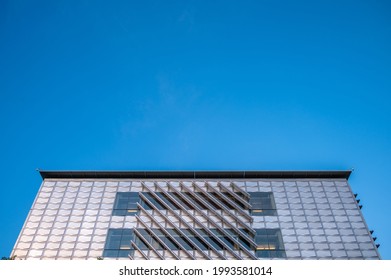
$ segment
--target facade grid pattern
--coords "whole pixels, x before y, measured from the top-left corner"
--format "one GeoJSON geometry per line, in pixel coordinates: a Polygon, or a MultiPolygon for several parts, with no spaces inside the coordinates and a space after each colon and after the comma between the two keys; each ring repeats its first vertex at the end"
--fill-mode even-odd
{"type": "MultiPolygon", "coordinates": [[[[199,220],[206,228],[216,228],[216,224],[225,230],[231,227],[242,228],[244,223],[251,229],[273,229],[280,230],[287,259],[380,259],[379,254],[354,196],[346,179],[338,178],[302,178],[270,179],[266,178],[246,179],[135,179],[119,178],[115,179],[97,178],[45,178],[42,184],[11,254],[23,259],[95,259],[103,256],[109,229],[130,229],[161,228],[173,230],[177,227],[182,230],[188,224],[197,229],[201,228],[195,219],[199,220]],[[258,192],[273,193],[276,211],[276,215],[252,216],[248,217],[236,209],[228,209],[233,215],[229,215],[222,209],[190,209],[186,211],[179,209],[169,210],[165,209],[140,211],[134,216],[113,216],[114,203],[118,192],[173,192],[185,192],[190,191],[200,193],[200,189],[210,193],[212,188],[226,194],[227,190],[238,194],[238,189],[246,193],[258,192]]],[[[166,259],[196,259],[217,258],[235,259],[236,255],[244,259],[253,258],[243,250],[235,248],[231,252],[227,250],[200,252],[196,250],[189,253],[182,250],[162,250],[157,253],[166,259]]],[[[134,250],[133,259],[161,259],[154,250],[134,250]]]]}

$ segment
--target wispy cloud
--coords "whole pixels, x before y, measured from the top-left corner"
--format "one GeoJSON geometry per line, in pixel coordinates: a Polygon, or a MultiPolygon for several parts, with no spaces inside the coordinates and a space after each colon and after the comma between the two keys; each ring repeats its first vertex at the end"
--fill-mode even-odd
{"type": "Polygon", "coordinates": [[[146,132],[153,129],[160,128],[167,125],[177,123],[179,127],[180,124],[192,117],[193,112],[195,107],[199,106],[202,95],[201,91],[193,84],[177,84],[174,79],[165,74],[158,74],[156,77],[156,93],[140,101],[136,107],[129,116],[129,119],[124,122],[121,129],[122,136],[126,138],[135,136],[146,132]]]}
{"type": "Polygon", "coordinates": [[[177,20],[178,22],[179,23],[186,26],[188,31],[191,31],[193,28],[195,24],[195,11],[194,7],[189,6],[185,8],[179,16],[177,20]]]}

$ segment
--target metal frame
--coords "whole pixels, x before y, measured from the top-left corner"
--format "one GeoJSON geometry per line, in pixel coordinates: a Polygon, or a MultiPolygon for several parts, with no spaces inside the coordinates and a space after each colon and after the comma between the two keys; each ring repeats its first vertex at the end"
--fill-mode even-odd
{"type": "MultiPolygon", "coordinates": [[[[254,235],[255,235],[255,231],[247,224],[243,221],[229,209],[220,201],[211,195],[206,191],[195,183],[193,183],[193,187],[194,187],[205,195],[221,208],[226,213],[231,217],[235,219],[235,221],[248,230],[254,235]]],[[[185,184],[181,184],[181,187],[185,186],[183,185],[185,184]]]]}
{"type": "MultiPolygon", "coordinates": [[[[173,250],[168,247],[161,238],[157,235],[153,231],[140,217],[136,215],[137,220],[141,223],[144,227],[151,235],[152,236],[156,239],[157,239],[160,244],[165,248],[165,250],[169,251],[176,259],[180,260],[180,257],[173,252],[173,250]]],[[[147,212],[145,211],[147,210],[143,209],[141,210],[147,212]]]]}
{"type": "Polygon", "coordinates": [[[149,257],[136,245],[134,241],[131,241],[131,245],[138,251],[140,252],[143,257],[147,260],[149,260],[149,257]]]}
{"type": "MultiPolygon", "coordinates": [[[[152,202],[148,200],[148,203],[150,203],[151,207],[156,211],[174,228],[189,242],[192,246],[196,248],[199,253],[209,260],[211,259],[208,254],[207,254],[195,243],[180,229],[177,225],[163,214],[162,211],[157,208],[152,202]]],[[[174,215],[177,219],[183,223],[190,229],[192,229],[192,226],[179,215],[174,211],[170,209],[169,211],[174,214],[174,215]]],[[[204,241],[207,242],[207,240],[204,241]]],[[[195,257],[192,258],[195,259],[195,257]]]]}
{"type": "Polygon", "coordinates": [[[250,195],[244,190],[235,184],[236,183],[231,182],[230,186],[231,184],[231,188],[232,187],[242,194],[243,195],[248,199],[250,199],[250,195]]]}
{"type": "Polygon", "coordinates": [[[163,260],[164,259],[165,259],[152,245],[147,239],[143,236],[142,235],[136,228],[133,228],[133,230],[138,237],[139,238],[145,243],[146,243],[149,248],[153,250],[153,251],[159,258],[163,260]]]}
{"type": "Polygon", "coordinates": [[[219,182],[217,183],[219,187],[223,189],[230,194],[236,199],[242,203],[246,207],[248,208],[246,209],[251,209],[252,207],[250,203],[239,196],[234,192],[228,188],[224,186],[221,182],[219,182]]]}
{"type": "MultiPolygon", "coordinates": [[[[214,221],[211,219],[209,219],[208,215],[204,213],[201,209],[185,196],[180,192],[173,187],[170,183],[166,184],[173,189],[181,198],[189,204],[196,210],[209,222],[215,227],[219,229],[221,232],[226,233],[227,237],[230,239],[232,238],[233,242],[237,244],[245,253],[253,259],[257,259],[250,251],[241,244],[236,241],[232,236],[225,232],[225,230],[221,227],[214,221]]],[[[236,253],[223,241],[211,231],[202,224],[209,234],[219,241],[219,243],[238,259],[243,259],[241,256],[236,253]]],[[[171,197],[171,194],[170,194],[164,190],[159,186],[155,186],[158,188],[163,192],[167,195],[165,196],[171,197]]],[[[173,199],[175,198],[170,198],[173,199]]]]}
{"type": "Polygon", "coordinates": [[[44,170],[38,170],[38,171],[43,179],[60,178],[107,178],[111,179],[116,178],[143,179],[156,179],[160,178],[185,179],[263,179],[284,179],[289,178],[294,179],[299,178],[336,179],[344,179],[348,180],[352,170],[324,171],[241,171],[102,171],[84,171],[66,170],[62,171],[44,170]]]}
{"type": "MultiPolygon", "coordinates": [[[[186,201],[188,203],[191,205],[200,212],[202,216],[216,228],[220,230],[224,235],[226,237],[229,239],[241,249],[250,257],[253,259],[257,259],[254,254],[245,247],[237,240],[233,237],[222,227],[216,223],[213,219],[209,219],[208,215],[207,215],[199,209],[197,205],[196,205],[190,200],[187,197],[183,196],[183,197],[186,201]]],[[[185,188],[189,193],[193,195],[194,192],[191,192],[187,187],[182,184],[181,186],[185,188]]],[[[219,214],[217,212],[217,216],[221,219],[224,218],[219,214]]],[[[221,240],[214,233],[213,236],[219,240],[221,240]]],[[[230,249],[226,244],[226,243],[222,241],[227,248],[230,249]]],[[[184,195],[182,194],[180,193],[180,195],[184,195]]]]}
{"type": "MultiPolygon", "coordinates": [[[[162,189],[156,184],[155,183],[155,187],[159,188],[170,200],[171,202],[175,204],[183,211],[188,215],[193,218],[196,223],[206,231],[209,233],[211,231],[206,227],[205,227],[201,221],[200,221],[186,209],[175,199],[170,196],[162,189]]],[[[212,246],[214,245],[211,244],[191,226],[189,224],[189,230],[190,230],[205,243],[222,259],[226,259],[227,258],[212,246]]],[[[149,187],[145,185],[144,187],[148,189],[148,190],[159,202],[164,203],[165,203],[162,199],[153,192],[151,191],[149,187]]],[[[173,210],[174,209],[168,208],[171,209],[173,213],[177,213],[173,210]]],[[[211,234],[213,234],[212,231],[211,234]]]]}
{"type": "Polygon", "coordinates": [[[220,196],[220,197],[234,208],[244,216],[252,222],[253,222],[253,217],[247,212],[241,208],[235,203],[233,202],[228,198],[221,192],[216,189],[216,188],[212,186],[207,182],[205,182],[205,186],[208,188],[212,189],[214,193],[215,193],[220,196]]]}
{"type": "MultiPolygon", "coordinates": [[[[160,224],[153,216],[149,213],[139,204],[138,204],[141,209],[146,213],[149,218],[159,226],[159,229],[163,231],[166,235],[170,237],[176,245],[184,251],[190,258],[195,259],[193,255],[188,252],[170,233],[163,227],[160,224]]],[[[179,255],[178,258],[179,259],[180,259],[179,255]]]]}
{"type": "MultiPolygon", "coordinates": [[[[149,203],[152,208],[156,211],[174,228],[182,235],[185,237],[186,241],[187,241],[192,244],[191,245],[197,249],[197,251],[207,259],[211,259],[203,250],[188,237],[187,236],[178,226],[165,215],[147,198],[143,195],[142,196],[142,197],[145,201],[149,203]]],[[[177,219],[186,224],[186,226],[190,229],[192,228],[190,224],[183,219],[183,218],[170,208],[168,208],[169,211],[174,214],[177,219]]],[[[163,200],[159,203],[164,203],[165,208],[169,206],[163,201],[163,200]]],[[[195,259],[195,257],[193,256],[189,256],[193,259],[195,259]]],[[[171,238],[176,239],[171,235],[170,234],[171,238]]],[[[187,252],[187,251],[184,247],[183,250],[187,252]]],[[[207,240],[204,241],[207,242],[207,240]]]]}
{"type": "MultiPolygon", "coordinates": [[[[236,258],[238,259],[242,259],[239,255],[234,252],[230,247],[217,236],[207,227],[200,221],[194,216],[194,221],[196,221],[199,226],[206,231],[209,235],[213,237],[236,258]]],[[[204,213],[202,211],[199,207],[192,202],[180,192],[175,189],[173,190],[185,201],[189,204],[192,205],[195,210],[196,211],[202,215],[208,222],[212,222],[215,226],[215,222],[210,220],[208,216],[204,213]]],[[[165,193],[171,200],[175,200],[178,205],[182,210],[187,211],[180,203],[176,201],[176,199],[171,195],[167,192],[161,189],[161,191],[165,193]]],[[[211,246],[212,250],[219,255],[223,256],[224,259],[227,259],[213,246],[211,246]]],[[[188,215],[192,216],[188,211],[188,215]]]]}
{"type": "MultiPolygon", "coordinates": [[[[194,198],[198,200],[207,207],[207,209],[217,216],[226,224],[230,226],[230,229],[234,230],[239,236],[243,238],[251,244],[254,248],[258,245],[254,242],[254,240],[249,237],[249,236],[245,234],[237,228],[236,227],[232,227],[232,223],[214,209],[207,201],[203,201],[201,197],[196,193],[198,192],[191,192],[191,190],[183,184],[182,183],[182,187],[190,193],[194,198]]],[[[226,234],[230,236],[230,234],[228,233],[226,234]]]]}

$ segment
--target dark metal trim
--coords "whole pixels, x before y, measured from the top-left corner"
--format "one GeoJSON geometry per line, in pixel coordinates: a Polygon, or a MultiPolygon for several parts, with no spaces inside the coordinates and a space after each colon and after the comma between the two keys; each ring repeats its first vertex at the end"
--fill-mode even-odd
{"type": "Polygon", "coordinates": [[[175,179],[291,179],[295,178],[300,179],[318,178],[329,179],[348,179],[352,171],[351,170],[329,171],[57,171],[39,170],[42,179],[63,178],[69,179],[70,178],[90,178],[123,179],[175,179]]]}

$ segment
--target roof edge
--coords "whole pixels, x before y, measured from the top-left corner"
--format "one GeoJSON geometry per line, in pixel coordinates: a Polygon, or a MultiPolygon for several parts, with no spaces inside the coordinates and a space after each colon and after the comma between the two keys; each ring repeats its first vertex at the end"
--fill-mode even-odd
{"type": "Polygon", "coordinates": [[[155,179],[159,178],[164,179],[211,179],[215,178],[222,179],[274,179],[282,179],[301,178],[308,179],[312,178],[335,179],[344,179],[348,180],[352,171],[351,170],[327,171],[323,170],[319,171],[257,171],[58,171],[38,170],[43,180],[46,179],[57,179],[61,178],[68,179],[72,178],[77,179],[89,178],[124,179],[155,179]]]}

